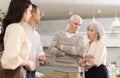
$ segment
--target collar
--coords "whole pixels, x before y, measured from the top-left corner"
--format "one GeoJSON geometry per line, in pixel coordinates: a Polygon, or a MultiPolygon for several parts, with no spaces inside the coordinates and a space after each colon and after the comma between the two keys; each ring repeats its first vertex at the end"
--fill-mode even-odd
{"type": "Polygon", "coordinates": [[[31,25],[27,23],[22,23],[23,26],[25,26],[31,30],[37,30],[36,29],[36,27],[33,28],[35,29],[33,29],[31,25]]]}

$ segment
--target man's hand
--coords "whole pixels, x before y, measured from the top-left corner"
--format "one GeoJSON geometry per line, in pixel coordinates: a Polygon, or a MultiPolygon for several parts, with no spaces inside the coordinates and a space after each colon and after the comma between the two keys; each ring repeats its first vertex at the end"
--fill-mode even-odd
{"type": "Polygon", "coordinates": [[[44,55],[40,55],[38,58],[39,61],[44,61],[49,57],[52,55],[46,54],[44,55]]]}
{"type": "Polygon", "coordinates": [[[79,43],[75,43],[74,46],[79,46],[79,43]]]}
{"type": "Polygon", "coordinates": [[[57,43],[55,46],[56,48],[60,50],[61,46],[61,44],[57,43]]]}

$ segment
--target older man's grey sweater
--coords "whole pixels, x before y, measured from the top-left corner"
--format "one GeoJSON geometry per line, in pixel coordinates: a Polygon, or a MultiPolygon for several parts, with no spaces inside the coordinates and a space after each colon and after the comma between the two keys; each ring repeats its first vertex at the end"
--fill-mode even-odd
{"type": "Polygon", "coordinates": [[[48,50],[48,51],[50,54],[54,54],[56,55],[54,67],[55,70],[66,72],[80,72],[81,70],[78,64],[77,63],[77,59],[78,55],[80,55],[83,51],[83,44],[84,46],[83,41],[83,35],[79,33],[77,33],[71,37],[69,38],[64,34],[66,33],[62,31],[58,33],[54,36],[54,37],[48,50]],[[55,44],[58,43],[62,45],[62,48],[60,50],[56,48],[55,49],[55,44]]]}

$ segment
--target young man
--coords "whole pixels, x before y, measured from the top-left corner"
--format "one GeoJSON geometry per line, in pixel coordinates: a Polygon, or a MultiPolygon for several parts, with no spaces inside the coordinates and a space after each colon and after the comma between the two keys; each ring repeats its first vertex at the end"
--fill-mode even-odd
{"type": "Polygon", "coordinates": [[[32,4],[32,8],[31,15],[32,15],[29,21],[27,22],[29,23],[24,23],[22,24],[26,32],[28,37],[30,40],[32,44],[31,43],[31,48],[32,48],[29,54],[29,59],[34,62],[34,65],[32,71],[30,71],[30,70],[26,68],[27,72],[27,78],[35,78],[36,65],[37,61],[38,60],[43,61],[47,59],[45,58],[49,55],[45,55],[44,51],[43,50],[42,43],[41,45],[40,37],[38,33],[35,29],[35,25],[39,23],[41,18],[40,14],[40,10],[39,9],[36,5],[32,4]]]}

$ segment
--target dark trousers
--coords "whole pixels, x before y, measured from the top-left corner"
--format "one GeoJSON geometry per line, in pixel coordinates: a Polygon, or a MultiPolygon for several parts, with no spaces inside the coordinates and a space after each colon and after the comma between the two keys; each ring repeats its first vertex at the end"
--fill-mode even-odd
{"type": "Polygon", "coordinates": [[[108,71],[105,65],[101,65],[98,67],[93,67],[89,69],[89,70],[85,72],[85,78],[109,78],[108,71]]]}
{"type": "Polygon", "coordinates": [[[27,69],[27,75],[26,73],[27,77],[28,78],[35,78],[35,72],[37,71],[28,71],[27,69]]]}

